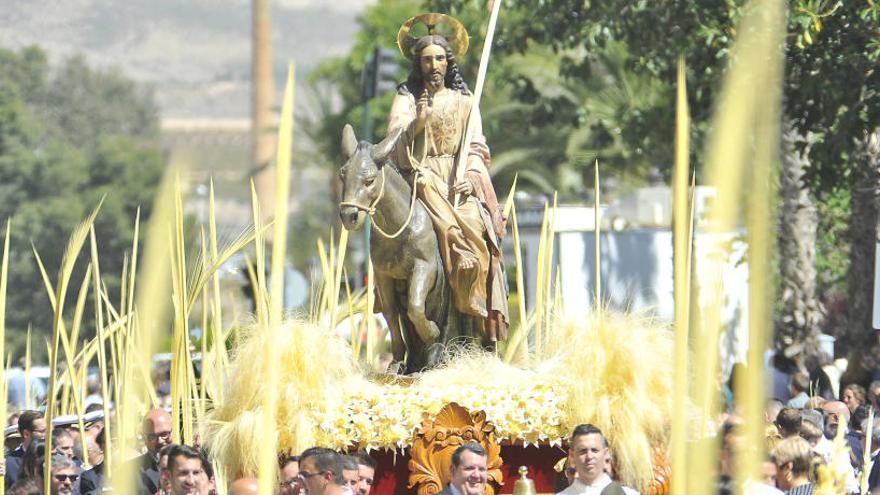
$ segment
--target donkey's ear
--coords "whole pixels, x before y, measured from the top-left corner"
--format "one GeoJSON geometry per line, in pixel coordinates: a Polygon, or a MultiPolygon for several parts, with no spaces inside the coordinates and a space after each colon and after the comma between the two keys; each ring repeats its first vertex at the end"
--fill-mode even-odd
{"type": "Polygon", "coordinates": [[[355,135],[353,128],[350,124],[346,124],[343,130],[343,132],[341,144],[343,153],[347,157],[351,157],[357,149],[358,142],[355,135]]]}
{"type": "Polygon", "coordinates": [[[403,132],[404,128],[402,127],[398,127],[390,132],[382,141],[374,145],[371,154],[371,158],[378,164],[385,161],[391,153],[395,147],[403,132]]]}

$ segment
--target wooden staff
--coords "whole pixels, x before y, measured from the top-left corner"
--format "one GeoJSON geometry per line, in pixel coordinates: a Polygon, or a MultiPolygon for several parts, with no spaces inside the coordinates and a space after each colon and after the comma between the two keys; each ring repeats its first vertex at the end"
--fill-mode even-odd
{"type": "MultiPolygon", "coordinates": [[[[481,56],[475,88],[474,96],[468,120],[459,150],[455,168],[455,184],[460,183],[464,178],[471,141],[471,136],[479,110],[479,105],[481,100],[494,34],[500,8],[502,1],[496,0],[493,3],[486,36],[481,56]]],[[[459,200],[460,194],[456,193],[452,204],[457,207],[459,200]]]]}
{"type": "MultiPolygon", "coordinates": [[[[8,220],[7,223],[2,260],[0,268],[0,361],[2,361],[5,353],[5,316],[6,300],[8,277],[8,264],[10,239],[11,221],[8,220]]],[[[8,394],[7,377],[8,365],[4,370],[4,374],[0,383],[0,418],[6,420],[8,394]]],[[[0,495],[4,495],[5,491],[5,475],[0,476],[0,495]]],[[[5,463],[5,454],[0,450],[0,462],[5,463]]]]}

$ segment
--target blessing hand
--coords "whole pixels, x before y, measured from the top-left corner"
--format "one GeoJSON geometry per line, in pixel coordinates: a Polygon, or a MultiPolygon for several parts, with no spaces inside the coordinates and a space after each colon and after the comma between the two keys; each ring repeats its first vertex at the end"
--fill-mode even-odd
{"type": "Polygon", "coordinates": [[[467,180],[464,180],[457,183],[453,188],[455,193],[461,194],[466,196],[474,194],[474,190],[473,186],[471,182],[467,180]]]}
{"type": "Polygon", "coordinates": [[[416,132],[421,132],[424,128],[428,119],[432,112],[432,99],[427,90],[422,93],[417,103],[416,114],[416,132]]]}

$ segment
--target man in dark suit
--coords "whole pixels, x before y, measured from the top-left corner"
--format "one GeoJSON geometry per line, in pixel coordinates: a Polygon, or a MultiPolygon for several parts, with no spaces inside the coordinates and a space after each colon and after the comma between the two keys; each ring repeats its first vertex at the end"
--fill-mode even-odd
{"type": "Polygon", "coordinates": [[[7,490],[12,486],[18,477],[18,474],[24,453],[34,440],[44,440],[47,426],[43,413],[36,411],[23,411],[19,418],[18,428],[22,438],[22,444],[16,449],[8,454],[6,461],[5,486],[7,490]]]}
{"type": "Polygon", "coordinates": [[[488,453],[482,446],[476,443],[464,443],[456,449],[452,456],[451,477],[450,483],[437,495],[481,495],[485,493],[488,477],[487,467],[488,453]]]}
{"type": "Polygon", "coordinates": [[[161,409],[154,409],[148,412],[143,422],[143,437],[147,452],[131,461],[134,465],[133,470],[136,470],[138,483],[138,495],[153,495],[160,490],[160,475],[159,454],[160,450],[171,443],[171,417],[167,412],[161,409]]]}

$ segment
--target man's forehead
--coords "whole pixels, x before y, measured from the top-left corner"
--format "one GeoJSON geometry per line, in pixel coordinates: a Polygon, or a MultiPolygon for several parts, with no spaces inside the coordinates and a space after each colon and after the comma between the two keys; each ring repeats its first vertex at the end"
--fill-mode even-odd
{"type": "Polygon", "coordinates": [[[438,54],[444,54],[445,56],[446,50],[439,45],[435,44],[430,44],[421,50],[421,56],[432,56],[438,54]]]}
{"type": "Polygon", "coordinates": [[[177,456],[174,463],[173,470],[177,471],[181,471],[185,470],[189,471],[202,470],[202,464],[201,459],[197,458],[190,458],[183,456],[177,456]]]}
{"type": "Polygon", "coordinates": [[[63,466],[57,467],[53,466],[52,471],[53,474],[75,474],[75,468],[72,466],[63,466]]]}
{"type": "Polygon", "coordinates": [[[572,449],[576,446],[581,447],[598,445],[604,447],[603,439],[601,435],[597,433],[586,433],[588,434],[579,435],[573,440],[572,445],[572,449]]]}
{"type": "Polygon", "coordinates": [[[481,465],[485,466],[487,463],[487,457],[470,451],[468,450],[464,450],[461,455],[461,460],[460,465],[464,466],[467,465],[481,465]]]}
{"type": "Polygon", "coordinates": [[[845,414],[849,411],[847,406],[843,403],[838,401],[830,401],[822,405],[822,408],[826,413],[845,414]]]}

